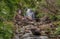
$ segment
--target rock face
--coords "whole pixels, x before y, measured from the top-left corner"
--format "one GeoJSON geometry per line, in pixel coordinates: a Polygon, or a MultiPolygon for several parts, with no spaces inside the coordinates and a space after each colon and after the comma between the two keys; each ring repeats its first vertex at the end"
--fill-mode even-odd
{"type": "Polygon", "coordinates": [[[55,25],[53,25],[50,20],[49,17],[45,16],[39,20],[42,20],[40,22],[36,22],[36,21],[30,21],[31,20],[25,19],[22,15],[18,14],[15,16],[14,23],[15,26],[14,27],[15,27],[15,30],[14,30],[14,39],[31,39],[31,36],[34,38],[36,37],[36,39],[40,39],[41,38],[41,39],[48,39],[48,37],[47,36],[41,36],[41,35],[47,35],[48,34],[49,35],[49,32],[48,31],[49,29],[52,29],[52,26],[55,26],[55,25]],[[35,29],[35,30],[34,30],[35,29]],[[34,37],[33,37],[34,36],[34,37]],[[41,37],[40,36],[41,36],[41,37]]]}

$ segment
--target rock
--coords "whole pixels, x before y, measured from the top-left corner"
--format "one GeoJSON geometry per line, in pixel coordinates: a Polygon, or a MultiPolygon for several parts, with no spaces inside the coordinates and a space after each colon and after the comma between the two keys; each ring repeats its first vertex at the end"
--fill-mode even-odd
{"type": "Polygon", "coordinates": [[[48,36],[40,36],[40,39],[49,39],[48,36]]]}
{"type": "Polygon", "coordinates": [[[28,37],[30,37],[32,33],[30,32],[31,33],[26,33],[20,38],[27,39],[31,39],[28,37]]]}

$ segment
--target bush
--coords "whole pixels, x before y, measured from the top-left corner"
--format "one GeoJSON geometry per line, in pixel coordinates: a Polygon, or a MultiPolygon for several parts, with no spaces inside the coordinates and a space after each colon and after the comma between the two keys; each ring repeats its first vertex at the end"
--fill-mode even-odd
{"type": "Polygon", "coordinates": [[[0,26],[0,39],[11,39],[12,35],[13,37],[13,32],[12,27],[13,25],[9,23],[8,23],[4,22],[6,23],[1,23],[0,26]]]}
{"type": "Polygon", "coordinates": [[[56,21],[57,19],[58,18],[54,15],[49,15],[49,17],[52,21],[56,21]]]}
{"type": "Polygon", "coordinates": [[[57,20],[60,20],[60,15],[55,16],[57,17],[57,20]]]}
{"type": "Polygon", "coordinates": [[[57,29],[56,27],[56,32],[55,33],[56,35],[60,35],[60,27],[58,27],[57,29]]]}

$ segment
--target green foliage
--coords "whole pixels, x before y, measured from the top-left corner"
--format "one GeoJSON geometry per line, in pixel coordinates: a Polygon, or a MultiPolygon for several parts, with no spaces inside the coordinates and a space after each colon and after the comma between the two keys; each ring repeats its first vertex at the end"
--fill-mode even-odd
{"type": "Polygon", "coordinates": [[[54,15],[49,15],[50,20],[55,21],[57,20],[57,17],[54,15]]]}
{"type": "Polygon", "coordinates": [[[11,39],[12,36],[13,34],[12,26],[14,26],[13,23],[12,24],[9,22],[8,21],[12,21],[13,18],[15,13],[16,13],[16,11],[18,9],[17,7],[18,7],[17,4],[19,0],[0,0],[0,39],[11,39]],[[7,22],[6,22],[7,21],[7,22]]]}
{"type": "Polygon", "coordinates": [[[12,26],[14,26],[9,22],[10,23],[4,22],[6,23],[2,22],[4,23],[0,23],[0,36],[1,38],[0,39],[11,39],[11,38],[13,34],[12,26]]]}
{"type": "Polygon", "coordinates": [[[17,10],[18,4],[17,6],[18,0],[17,1],[15,0],[3,0],[1,1],[0,2],[0,16],[1,16],[7,20],[12,20],[12,19],[14,15],[14,13],[17,13],[15,11],[17,10]]]}
{"type": "Polygon", "coordinates": [[[54,34],[56,35],[60,35],[60,25],[57,29],[56,27],[56,30],[54,34]]]}
{"type": "Polygon", "coordinates": [[[58,15],[56,16],[59,21],[60,19],[60,15],[58,15]]]}
{"type": "Polygon", "coordinates": [[[37,16],[37,17],[41,18],[45,15],[43,13],[39,13],[37,16]]]}

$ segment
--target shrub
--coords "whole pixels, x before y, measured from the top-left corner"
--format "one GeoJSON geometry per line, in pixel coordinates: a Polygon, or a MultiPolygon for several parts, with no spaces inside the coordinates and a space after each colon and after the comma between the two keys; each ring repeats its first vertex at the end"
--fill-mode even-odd
{"type": "Polygon", "coordinates": [[[1,23],[0,26],[0,39],[11,39],[12,35],[13,37],[13,33],[12,26],[14,26],[10,23],[8,23],[4,22],[6,23],[1,23]]]}

